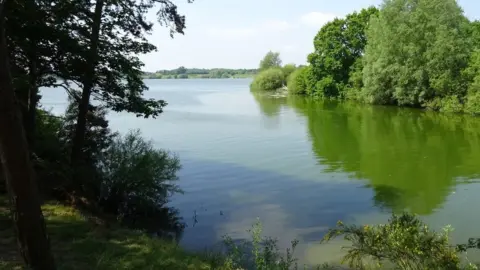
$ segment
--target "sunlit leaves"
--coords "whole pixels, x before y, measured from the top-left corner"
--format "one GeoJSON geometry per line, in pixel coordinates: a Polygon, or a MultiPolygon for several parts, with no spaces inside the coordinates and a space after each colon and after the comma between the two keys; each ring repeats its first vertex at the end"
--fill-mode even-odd
{"type": "Polygon", "coordinates": [[[362,93],[364,100],[371,103],[404,105],[411,106],[425,106],[435,98],[443,99],[452,95],[464,96],[466,90],[462,82],[461,72],[467,66],[471,51],[470,40],[468,36],[468,22],[455,0],[394,0],[385,1],[378,17],[371,20],[367,33],[368,42],[365,51],[365,56],[363,76],[365,86],[362,93]]]}

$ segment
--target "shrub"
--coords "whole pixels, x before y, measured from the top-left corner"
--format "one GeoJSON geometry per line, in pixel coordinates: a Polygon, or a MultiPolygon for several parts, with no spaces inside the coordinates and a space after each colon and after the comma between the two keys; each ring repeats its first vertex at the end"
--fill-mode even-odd
{"type": "Polygon", "coordinates": [[[280,89],[284,84],[284,74],[281,68],[272,68],[261,72],[256,76],[250,86],[251,91],[274,91],[280,89]]]}
{"type": "Polygon", "coordinates": [[[473,92],[473,91],[467,95],[467,99],[465,107],[465,112],[477,115],[480,114],[480,91],[473,92]]]}
{"type": "Polygon", "coordinates": [[[227,236],[224,237],[224,242],[227,248],[227,264],[233,269],[250,269],[281,270],[298,269],[297,259],[292,256],[298,243],[297,239],[292,241],[292,246],[286,250],[285,256],[281,256],[278,246],[277,241],[278,240],[266,237],[262,237],[262,225],[258,220],[249,231],[251,234],[251,241],[242,241],[239,243],[235,243],[234,240],[227,236]]]}
{"type": "Polygon", "coordinates": [[[462,112],[464,111],[464,107],[462,103],[459,99],[457,95],[449,95],[451,96],[442,97],[444,98],[437,97],[426,103],[425,106],[427,109],[440,111],[442,112],[457,113],[462,112]]]}
{"type": "Polygon", "coordinates": [[[127,135],[116,137],[100,162],[99,167],[102,176],[102,180],[100,184],[99,204],[107,211],[116,215],[120,218],[138,217],[137,213],[141,213],[146,216],[156,211],[167,203],[170,196],[176,192],[181,192],[175,183],[177,179],[176,173],[180,168],[180,164],[178,158],[166,151],[155,149],[152,142],[144,140],[141,136],[139,131],[131,131],[127,135]]]}
{"type": "Polygon", "coordinates": [[[285,64],[287,65],[283,66],[282,70],[284,74],[284,81],[288,81],[289,76],[297,69],[295,64],[285,64]]]}
{"type": "Polygon", "coordinates": [[[289,77],[287,83],[287,87],[290,94],[294,94],[299,95],[306,94],[307,88],[307,84],[306,77],[307,67],[303,67],[294,71],[289,77]]]}
{"type": "Polygon", "coordinates": [[[365,259],[371,259],[376,264],[381,267],[392,264],[394,269],[462,269],[459,256],[455,247],[449,244],[449,227],[445,228],[443,232],[436,232],[432,230],[415,216],[408,214],[403,214],[399,216],[393,215],[387,224],[376,225],[372,226],[347,226],[340,222],[337,224],[337,228],[330,230],[325,236],[322,242],[326,242],[341,235],[352,244],[348,249],[347,253],[344,258],[344,262],[348,262],[349,266],[355,269],[365,269],[364,263],[365,259]]]}
{"type": "Polygon", "coordinates": [[[480,75],[479,75],[475,77],[473,81],[469,87],[467,97],[466,96],[465,112],[473,114],[480,114],[480,75]]]}

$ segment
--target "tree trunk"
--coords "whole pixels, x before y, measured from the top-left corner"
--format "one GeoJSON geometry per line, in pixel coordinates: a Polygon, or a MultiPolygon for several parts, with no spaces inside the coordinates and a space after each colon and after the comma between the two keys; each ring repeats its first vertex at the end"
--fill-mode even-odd
{"type": "Polygon", "coordinates": [[[38,100],[37,72],[37,64],[36,66],[37,58],[35,51],[30,57],[29,74],[29,87],[28,108],[26,114],[24,117],[25,121],[25,128],[27,140],[30,152],[32,153],[34,148],[34,141],[36,129],[36,111],[38,100]]]}
{"type": "Polygon", "coordinates": [[[19,251],[27,266],[32,269],[39,270],[50,270],[55,268],[54,262],[45,228],[44,218],[41,211],[38,191],[36,187],[33,171],[30,161],[28,148],[20,114],[15,101],[14,90],[12,84],[8,60],[8,53],[6,44],[5,29],[5,20],[3,10],[5,6],[5,0],[0,0],[0,131],[0,154],[7,187],[12,205],[12,213],[19,251]]]}
{"type": "Polygon", "coordinates": [[[80,174],[78,172],[82,159],[82,150],[85,138],[87,116],[92,88],[94,85],[95,70],[97,63],[98,49],[99,37],[104,0],[97,0],[94,13],[92,29],[90,37],[90,48],[87,65],[86,73],[83,80],[83,86],[81,99],[78,105],[79,107],[75,132],[73,142],[71,156],[71,163],[74,171],[73,178],[73,183],[77,188],[81,186],[78,179],[80,174]]]}

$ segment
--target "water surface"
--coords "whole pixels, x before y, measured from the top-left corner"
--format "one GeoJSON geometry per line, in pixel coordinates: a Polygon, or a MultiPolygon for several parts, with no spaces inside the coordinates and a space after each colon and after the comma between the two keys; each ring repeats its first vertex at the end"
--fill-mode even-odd
{"type": "MultiPolygon", "coordinates": [[[[169,104],[162,115],[156,119],[141,119],[125,113],[109,115],[111,128],[123,132],[138,128],[159,147],[179,153],[183,167],[179,174],[181,187],[186,193],[172,198],[171,205],[178,208],[188,225],[180,243],[189,249],[200,249],[217,244],[226,233],[236,239],[247,238],[247,229],[260,217],[266,235],[278,237],[282,246],[287,246],[293,238],[301,241],[297,255],[303,262],[312,264],[337,260],[341,255],[341,241],[326,245],[317,244],[325,232],[339,220],[359,224],[385,222],[391,212],[411,211],[418,214],[436,228],[449,224],[456,228],[453,234],[454,241],[463,241],[472,236],[480,236],[480,218],[473,210],[479,205],[480,179],[480,118],[423,112],[417,110],[321,102],[299,97],[275,99],[253,95],[248,91],[249,79],[189,80],[147,80],[150,97],[165,99],[169,104]]],[[[61,114],[65,107],[65,95],[59,90],[45,89],[43,93],[43,105],[61,114]]]]}

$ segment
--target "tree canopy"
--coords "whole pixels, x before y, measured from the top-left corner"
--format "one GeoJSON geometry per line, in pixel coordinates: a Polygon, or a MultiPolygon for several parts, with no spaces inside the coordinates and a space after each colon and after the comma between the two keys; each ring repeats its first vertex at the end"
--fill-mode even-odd
{"type": "MultiPolygon", "coordinates": [[[[90,183],[98,178],[87,179],[78,177],[85,166],[91,165],[88,133],[92,124],[106,126],[102,115],[92,118],[96,108],[90,104],[92,100],[98,101],[104,109],[130,112],[142,117],[157,117],[162,111],[167,102],[142,96],[148,90],[143,81],[142,63],[137,56],[157,50],[146,38],[155,24],[147,20],[146,14],[157,7],[157,21],[162,25],[170,28],[170,37],[177,33],[182,34],[186,26],[185,17],[178,12],[176,4],[169,0],[98,0],[94,1],[74,0],[34,1],[8,0],[0,2],[0,46],[1,84],[0,95],[2,116],[0,120],[2,131],[0,138],[0,154],[10,197],[14,203],[12,211],[22,217],[14,220],[17,229],[19,248],[27,266],[37,269],[55,269],[50,255],[37,193],[37,185],[34,175],[30,170],[32,160],[41,154],[35,146],[37,131],[35,121],[46,118],[38,117],[39,87],[63,87],[72,98],[72,106],[77,108],[71,119],[71,131],[63,141],[57,141],[63,147],[55,147],[63,154],[55,160],[64,166],[62,192],[87,197],[96,193],[89,189],[90,183]],[[22,113],[17,113],[17,103],[22,113]],[[78,95],[75,89],[82,89],[78,95]]],[[[108,129],[105,133],[99,142],[108,141],[108,129]]],[[[151,178],[152,183],[159,183],[158,179],[151,178]]],[[[95,155],[94,159],[99,162],[101,156],[95,155]]],[[[161,161],[157,159],[151,163],[161,161]]]]}
{"type": "Polygon", "coordinates": [[[293,74],[300,79],[291,81],[295,88],[291,93],[301,93],[327,99],[348,99],[366,103],[416,107],[449,112],[466,112],[474,114],[480,113],[479,75],[480,69],[480,22],[468,20],[455,0],[385,0],[379,8],[372,7],[350,14],[343,18],[336,18],[322,27],[314,39],[314,51],[308,56],[309,68],[293,74]],[[305,87],[298,90],[298,86],[305,87]]]}
{"type": "Polygon", "coordinates": [[[314,52],[308,56],[308,61],[312,67],[312,71],[317,83],[313,94],[317,96],[332,98],[343,96],[349,82],[351,67],[363,56],[366,43],[366,37],[365,32],[371,17],[378,15],[378,10],[371,6],[370,8],[361,10],[359,13],[355,12],[346,16],[345,18],[337,18],[322,27],[314,39],[314,52]]]}
{"type": "Polygon", "coordinates": [[[259,66],[259,70],[262,71],[271,68],[277,68],[281,67],[282,63],[282,62],[280,58],[280,53],[276,52],[269,51],[260,62],[259,66]]]}
{"type": "Polygon", "coordinates": [[[469,58],[471,54],[471,43],[468,34],[468,21],[455,0],[394,0],[384,2],[378,18],[373,18],[370,27],[367,32],[368,44],[366,48],[363,75],[365,86],[362,93],[366,101],[371,103],[390,104],[439,108],[440,103],[448,99],[452,102],[459,97],[464,96],[466,91],[462,76],[462,70],[467,67],[469,58]]]}

